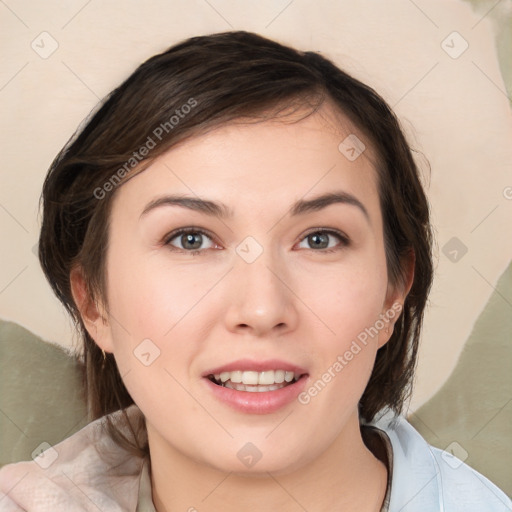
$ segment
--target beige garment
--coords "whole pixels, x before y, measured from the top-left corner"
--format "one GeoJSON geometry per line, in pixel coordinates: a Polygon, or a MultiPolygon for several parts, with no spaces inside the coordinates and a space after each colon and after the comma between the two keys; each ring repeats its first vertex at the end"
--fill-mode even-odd
{"type": "MultiPolygon", "coordinates": [[[[30,512],[117,512],[134,511],[136,506],[143,459],[132,455],[115,443],[104,429],[105,417],[91,423],[70,437],[48,449],[43,454],[32,461],[6,465],[0,469],[0,512],[18,512],[24,510],[30,512]]],[[[131,406],[126,411],[132,419],[142,416],[140,410],[135,406],[131,406]]],[[[118,412],[111,416],[115,419],[120,416],[118,412]]]]}

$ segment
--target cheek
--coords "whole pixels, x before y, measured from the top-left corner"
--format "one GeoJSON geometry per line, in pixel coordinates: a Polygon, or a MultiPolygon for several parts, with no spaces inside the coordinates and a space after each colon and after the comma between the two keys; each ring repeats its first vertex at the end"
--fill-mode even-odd
{"type": "Polygon", "coordinates": [[[190,268],[171,267],[162,263],[163,258],[155,258],[147,254],[141,257],[125,258],[116,265],[113,260],[109,274],[109,300],[113,316],[119,319],[133,336],[141,336],[158,340],[172,338],[171,332],[183,322],[187,322],[189,316],[200,301],[207,288],[211,286],[209,276],[204,276],[190,268]]]}
{"type": "MultiPolygon", "coordinates": [[[[163,386],[176,386],[171,375],[181,382],[188,377],[189,370],[203,347],[202,343],[213,323],[220,318],[216,306],[211,300],[208,292],[223,275],[222,269],[217,268],[208,273],[202,272],[194,265],[171,265],[162,254],[146,254],[117,257],[118,251],[109,263],[108,284],[113,344],[118,366],[128,388],[132,382],[150,394],[163,386]]],[[[138,390],[129,389],[134,399],[138,390]]]]}
{"type": "Polygon", "coordinates": [[[327,343],[332,349],[343,350],[351,340],[355,339],[359,334],[375,324],[383,310],[387,288],[387,275],[384,257],[376,259],[374,255],[363,253],[359,253],[350,258],[342,265],[332,266],[328,269],[319,267],[306,273],[301,278],[300,294],[313,313],[322,321],[321,328],[327,343]]]}
{"type": "Polygon", "coordinates": [[[366,257],[362,254],[346,265],[326,274],[320,271],[314,275],[310,274],[304,282],[302,295],[308,297],[307,304],[319,319],[317,335],[311,330],[311,339],[317,339],[317,344],[312,349],[312,358],[316,361],[315,372],[311,379],[311,385],[304,396],[304,403],[315,400],[318,407],[333,407],[341,412],[358,401],[364,390],[372,371],[377,350],[378,334],[384,326],[381,320],[387,287],[387,276],[384,258],[366,257]],[[324,388],[330,390],[326,393],[322,392],[324,388]],[[324,398],[316,399],[321,393],[324,398]]]}
{"type": "MultiPolygon", "coordinates": [[[[193,355],[194,346],[192,342],[187,344],[173,343],[183,325],[187,324],[187,311],[196,299],[197,291],[182,285],[179,275],[170,275],[153,265],[150,258],[142,262],[138,257],[111,259],[108,274],[109,308],[113,347],[121,375],[126,375],[125,383],[130,389],[130,382],[143,382],[150,394],[152,387],[157,387],[156,381],[165,377],[165,368],[175,375],[175,368],[187,368],[187,362],[193,355]],[[168,354],[172,353],[173,366],[169,367],[168,354]]],[[[129,392],[136,394],[136,389],[129,392]]]]}

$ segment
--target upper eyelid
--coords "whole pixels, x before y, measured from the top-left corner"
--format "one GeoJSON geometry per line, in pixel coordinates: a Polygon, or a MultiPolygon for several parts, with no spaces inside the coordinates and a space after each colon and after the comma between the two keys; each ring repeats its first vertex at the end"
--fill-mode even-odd
{"type": "Polygon", "coordinates": [[[301,240],[307,236],[311,234],[319,232],[322,233],[327,233],[331,235],[335,235],[342,238],[349,239],[349,236],[341,230],[336,229],[332,228],[326,228],[319,227],[315,228],[312,228],[306,231],[306,233],[299,239],[301,240]]]}
{"type": "Polygon", "coordinates": [[[201,228],[190,226],[192,227],[188,227],[178,228],[166,234],[163,238],[163,242],[166,243],[180,235],[188,233],[200,233],[209,237],[212,241],[215,240],[215,236],[207,230],[203,228],[201,228]]]}

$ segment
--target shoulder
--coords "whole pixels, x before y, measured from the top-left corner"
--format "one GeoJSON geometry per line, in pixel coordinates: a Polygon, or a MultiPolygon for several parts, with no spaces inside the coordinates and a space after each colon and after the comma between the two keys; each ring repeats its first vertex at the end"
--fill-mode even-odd
{"type": "Polygon", "coordinates": [[[499,512],[512,511],[512,503],[506,494],[485,477],[461,461],[452,454],[429,445],[419,433],[401,416],[396,417],[388,411],[370,424],[386,433],[391,443],[393,460],[390,505],[389,512],[399,511],[404,512],[422,510],[450,512],[499,512]]]}
{"type": "MultiPolygon", "coordinates": [[[[143,460],[133,456],[114,443],[105,430],[105,417],[91,423],[70,437],[43,452],[32,461],[21,462],[7,465],[0,469],[0,512],[23,510],[38,512],[61,510],[79,511],[102,510],[106,512],[131,509],[137,501],[138,486],[143,460]]],[[[129,410],[130,417],[139,415],[140,411],[132,406],[129,410]]],[[[110,417],[115,419],[119,413],[115,413],[110,417]]]]}

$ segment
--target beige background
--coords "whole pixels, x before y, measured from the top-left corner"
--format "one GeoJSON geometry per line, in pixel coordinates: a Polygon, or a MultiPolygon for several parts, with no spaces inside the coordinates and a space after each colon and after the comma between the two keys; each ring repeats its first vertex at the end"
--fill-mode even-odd
{"type": "MultiPolygon", "coordinates": [[[[366,2],[344,1],[247,1],[217,0],[136,2],[132,1],[47,1],[43,3],[11,0],[0,2],[2,64],[0,71],[2,165],[0,173],[0,229],[2,236],[0,275],[0,317],[21,324],[47,340],[69,346],[74,342],[71,324],[46,283],[34,252],[39,230],[38,200],[45,172],[56,154],[86,115],[104,95],[129,75],[141,61],[186,37],[231,29],[251,30],[306,50],[318,50],[378,90],[396,109],[414,146],[430,161],[431,171],[425,166],[425,157],[419,157],[431,203],[438,245],[436,252],[436,279],[427,316],[411,410],[415,410],[437,392],[454,369],[466,341],[511,258],[512,178],[512,124],[505,80],[511,69],[499,69],[510,55],[510,33],[503,28],[510,25],[512,6],[510,0],[483,2],[402,0],[366,2]],[[454,263],[445,244],[455,236],[467,247],[467,253],[454,263]],[[465,42],[470,46],[457,58],[453,58],[465,42]],[[53,44],[59,47],[48,56],[53,44]]],[[[511,279],[499,294],[510,307],[511,279]]],[[[492,360],[487,370],[492,373],[492,360]]]]}

